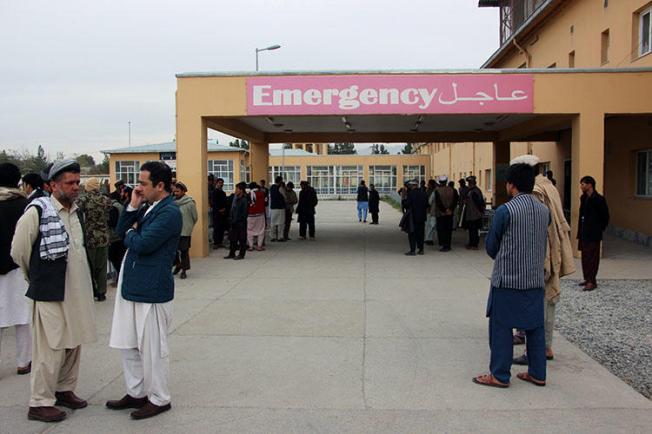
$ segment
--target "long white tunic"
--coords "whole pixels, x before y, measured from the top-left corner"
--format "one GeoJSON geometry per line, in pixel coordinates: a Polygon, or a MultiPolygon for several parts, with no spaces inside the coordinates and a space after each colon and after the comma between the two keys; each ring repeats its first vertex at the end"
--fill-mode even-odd
{"type": "MultiPolygon", "coordinates": [[[[161,343],[161,357],[168,356],[169,350],[166,337],[169,331],[171,325],[172,311],[172,301],[164,303],[146,303],[134,302],[126,300],[122,297],[122,288],[124,269],[124,259],[120,270],[114,308],[114,312],[109,346],[113,348],[120,349],[128,349],[137,348],[142,351],[143,339],[147,317],[152,309],[156,309],[157,319],[158,333],[161,343]]],[[[147,215],[159,202],[155,202],[146,212],[147,215]]],[[[130,205],[127,210],[133,211],[130,205]]],[[[125,256],[126,260],[128,250],[125,256]]],[[[148,332],[154,332],[154,329],[148,332]]]]}
{"type": "Polygon", "coordinates": [[[28,299],[25,295],[28,286],[20,269],[15,269],[4,275],[0,275],[0,328],[18,325],[29,324],[30,312],[28,299]]]}

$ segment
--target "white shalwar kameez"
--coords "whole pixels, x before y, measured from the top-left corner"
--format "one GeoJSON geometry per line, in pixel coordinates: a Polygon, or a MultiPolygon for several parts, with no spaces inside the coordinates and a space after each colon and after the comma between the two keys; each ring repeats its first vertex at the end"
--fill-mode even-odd
{"type": "MultiPolygon", "coordinates": [[[[32,354],[31,349],[31,339],[29,299],[25,295],[28,286],[23,274],[19,268],[17,268],[4,275],[0,275],[0,345],[1,347],[2,337],[8,327],[15,327],[16,347],[16,361],[17,367],[25,368],[30,362],[32,354]]],[[[0,358],[2,354],[0,347],[0,358]]]]}
{"type": "MultiPolygon", "coordinates": [[[[158,406],[163,406],[169,403],[171,399],[168,385],[169,363],[169,357],[168,334],[171,326],[172,314],[172,301],[164,303],[142,303],[125,300],[122,296],[122,288],[124,269],[124,259],[120,270],[116,295],[110,341],[110,347],[122,350],[124,376],[128,394],[135,398],[148,397],[149,401],[158,406]]],[[[156,203],[149,208],[148,212],[155,207],[156,203]]]]}

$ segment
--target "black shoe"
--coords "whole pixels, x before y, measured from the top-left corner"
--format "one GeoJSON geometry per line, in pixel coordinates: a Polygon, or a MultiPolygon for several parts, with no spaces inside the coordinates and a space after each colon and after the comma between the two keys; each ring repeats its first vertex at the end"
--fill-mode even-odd
{"type": "Polygon", "coordinates": [[[408,256],[416,256],[416,253],[413,251],[408,251],[410,252],[406,252],[405,255],[408,256]]]}
{"type": "Polygon", "coordinates": [[[244,258],[244,256],[237,256],[232,259],[236,260],[243,260],[244,258]]]}
{"type": "Polygon", "coordinates": [[[182,270],[180,276],[181,279],[186,279],[187,277],[186,270],[182,270]]]}
{"type": "Polygon", "coordinates": [[[235,258],[235,255],[233,255],[229,254],[229,255],[224,257],[224,259],[231,259],[235,258]]]}
{"type": "Polygon", "coordinates": [[[173,271],[173,275],[177,275],[181,270],[181,269],[179,266],[175,266],[175,267],[173,271]]]}
{"type": "Polygon", "coordinates": [[[135,398],[127,394],[119,400],[110,400],[105,403],[106,407],[110,409],[115,410],[132,409],[130,408],[138,409],[142,408],[148,401],[148,397],[139,398],[135,398]]]}
{"type": "Polygon", "coordinates": [[[424,255],[424,250],[422,249],[418,251],[417,254],[420,255],[424,255]]]}
{"type": "Polygon", "coordinates": [[[98,302],[102,302],[106,300],[106,298],[105,294],[100,294],[95,297],[98,302]]]}
{"type": "Polygon", "coordinates": [[[513,358],[513,364],[519,365],[523,365],[527,366],[528,364],[528,359],[526,354],[523,354],[523,355],[519,357],[513,358]]]}

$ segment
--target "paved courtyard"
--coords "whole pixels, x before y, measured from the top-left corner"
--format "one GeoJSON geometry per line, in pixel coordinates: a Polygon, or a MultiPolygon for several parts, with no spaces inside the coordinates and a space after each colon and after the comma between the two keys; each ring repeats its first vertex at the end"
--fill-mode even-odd
{"type": "MultiPolygon", "coordinates": [[[[96,304],[100,337],[98,343],[84,347],[78,394],[89,399],[89,408],[73,412],[65,422],[50,425],[26,420],[30,378],[14,376],[12,334],[4,340],[0,379],[0,433],[233,432],[287,433],[330,432],[412,432],[578,433],[651,432],[652,403],[560,336],[556,336],[556,359],[548,364],[548,386],[540,389],[515,378],[507,391],[480,387],[470,381],[474,375],[488,370],[487,320],[483,316],[492,262],[483,251],[467,252],[459,233],[452,253],[444,254],[428,248],[425,256],[406,257],[407,239],[397,226],[400,214],[383,202],[379,227],[357,223],[354,202],[322,202],[318,205],[317,242],[298,241],[295,225],[290,243],[271,243],[267,252],[248,254],[246,261],[224,261],[222,249],[205,259],[195,260],[187,281],[177,280],[171,351],[172,411],[150,420],[131,421],[127,411],[117,412],[105,409],[104,402],[124,395],[120,353],[107,347],[115,289],[110,290],[108,302],[96,304]]],[[[604,276],[652,279],[649,263],[634,255],[620,254],[603,261],[604,276]]]]}

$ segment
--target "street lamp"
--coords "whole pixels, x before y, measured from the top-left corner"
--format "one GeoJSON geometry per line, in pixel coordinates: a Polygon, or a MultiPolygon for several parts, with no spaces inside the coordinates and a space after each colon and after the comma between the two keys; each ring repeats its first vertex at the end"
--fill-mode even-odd
{"type": "Polygon", "coordinates": [[[255,49],[256,59],[256,71],[259,71],[259,66],[258,53],[262,51],[267,51],[276,50],[282,47],[281,46],[281,45],[276,44],[276,45],[269,46],[265,48],[257,48],[255,49]]]}

